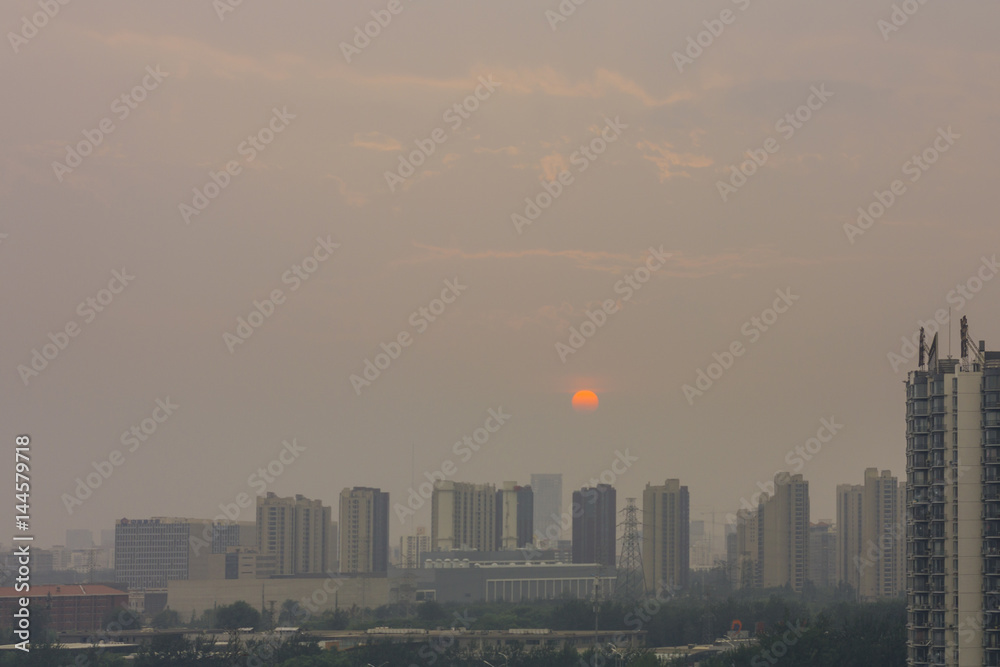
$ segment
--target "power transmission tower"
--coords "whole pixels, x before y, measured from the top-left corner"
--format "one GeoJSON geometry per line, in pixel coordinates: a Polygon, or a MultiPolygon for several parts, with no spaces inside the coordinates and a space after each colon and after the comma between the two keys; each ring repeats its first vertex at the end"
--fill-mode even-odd
{"type": "Polygon", "coordinates": [[[641,541],[638,516],[639,510],[636,503],[636,498],[628,498],[626,507],[620,513],[624,515],[622,541],[615,585],[615,597],[629,603],[633,603],[644,597],[646,593],[645,582],[641,551],[641,541]]]}

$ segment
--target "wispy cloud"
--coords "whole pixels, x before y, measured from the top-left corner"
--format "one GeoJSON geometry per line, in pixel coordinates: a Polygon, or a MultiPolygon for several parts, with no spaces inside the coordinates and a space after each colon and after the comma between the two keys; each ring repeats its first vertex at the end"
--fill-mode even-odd
{"type": "Polygon", "coordinates": [[[690,169],[697,169],[709,167],[713,164],[713,160],[706,156],[693,153],[680,153],[673,150],[673,146],[668,142],[658,144],[648,141],[641,141],[635,145],[641,150],[645,159],[654,163],[659,171],[659,180],[662,182],[678,176],[685,177],[691,177],[690,169]]]}
{"type": "Polygon", "coordinates": [[[546,180],[551,182],[556,179],[561,172],[569,170],[569,164],[566,158],[560,154],[555,153],[543,157],[540,162],[540,169],[546,180]]]}
{"type": "MultiPolygon", "coordinates": [[[[471,251],[456,247],[435,246],[414,241],[412,245],[420,252],[409,258],[398,261],[397,264],[415,264],[439,261],[537,261],[551,260],[567,262],[582,270],[616,273],[632,269],[645,261],[648,253],[645,248],[633,253],[570,249],[555,250],[543,248],[508,250],[496,250],[490,249],[471,251]]],[[[669,264],[656,272],[657,277],[697,278],[720,275],[740,275],[757,270],[768,270],[783,266],[812,266],[825,263],[851,261],[842,257],[830,258],[789,257],[768,244],[726,250],[712,254],[690,254],[664,247],[664,252],[670,255],[669,264]]]]}
{"type": "Polygon", "coordinates": [[[493,154],[518,155],[520,151],[516,146],[507,146],[495,149],[479,146],[474,149],[474,152],[478,154],[482,153],[493,154]]]}
{"type": "Polygon", "coordinates": [[[338,192],[347,204],[358,209],[368,203],[368,197],[362,193],[355,190],[351,189],[343,179],[329,173],[326,177],[337,183],[338,192]]]}
{"type": "Polygon", "coordinates": [[[614,70],[598,67],[590,75],[573,79],[550,66],[511,69],[482,63],[466,76],[438,78],[408,74],[366,72],[346,64],[339,59],[320,60],[289,52],[261,56],[229,51],[207,42],[172,34],[159,35],[133,31],[118,31],[110,34],[88,33],[93,40],[120,51],[160,52],[177,69],[176,78],[198,75],[233,80],[252,78],[286,81],[298,79],[316,81],[335,79],[346,83],[382,91],[418,88],[431,90],[468,91],[478,85],[478,77],[487,74],[494,76],[504,94],[542,94],[556,97],[598,99],[617,94],[633,98],[646,107],[661,107],[692,99],[696,95],[690,91],[677,92],[662,97],[648,91],[636,81],[614,70]]]}
{"type": "Polygon", "coordinates": [[[669,106],[675,103],[692,99],[695,95],[689,91],[679,92],[663,97],[658,97],[644,89],[639,83],[613,70],[599,68],[588,78],[572,81],[550,66],[530,69],[524,68],[515,70],[501,69],[495,70],[498,80],[503,81],[505,92],[522,94],[539,93],[560,97],[598,99],[608,97],[613,93],[623,94],[637,100],[643,105],[649,107],[669,106]]]}
{"type": "Polygon", "coordinates": [[[615,253],[604,251],[590,251],[578,249],[554,250],[539,248],[505,251],[495,250],[467,251],[457,247],[443,247],[413,242],[413,246],[421,251],[420,255],[404,260],[400,263],[411,264],[445,260],[476,261],[505,261],[543,259],[551,259],[569,262],[581,269],[614,272],[633,266],[642,260],[645,256],[626,253],[615,253]]]}
{"type": "Polygon", "coordinates": [[[377,131],[373,131],[362,134],[356,132],[350,146],[377,151],[395,151],[400,150],[402,146],[399,141],[383,133],[377,131]]]}

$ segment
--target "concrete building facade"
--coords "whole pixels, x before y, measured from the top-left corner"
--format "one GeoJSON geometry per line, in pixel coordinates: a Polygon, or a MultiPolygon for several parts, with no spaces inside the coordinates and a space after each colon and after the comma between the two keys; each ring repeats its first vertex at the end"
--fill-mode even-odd
{"type": "Polygon", "coordinates": [[[134,591],[164,589],[170,580],[225,578],[225,552],[231,546],[239,546],[241,537],[248,534],[240,524],[215,524],[208,520],[161,517],[148,519],[121,519],[116,522],[115,531],[114,565],[116,582],[134,591]]]}
{"type": "Polygon", "coordinates": [[[834,588],[837,584],[837,531],[830,523],[821,522],[810,526],[809,537],[809,558],[808,579],[818,588],[834,588]]]}
{"type": "Polygon", "coordinates": [[[477,484],[448,481],[437,481],[434,486],[432,499],[431,549],[437,551],[446,551],[456,549],[468,549],[484,551],[496,551],[496,487],[491,484],[477,484]]]}
{"type": "Polygon", "coordinates": [[[271,579],[224,579],[210,582],[170,581],[167,590],[167,605],[183,618],[200,617],[205,610],[243,600],[259,610],[262,604],[268,609],[273,601],[277,608],[288,598],[299,603],[303,613],[318,614],[325,610],[348,609],[355,605],[359,608],[373,609],[390,602],[390,583],[387,577],[366,576],[348,577],[290,577],[271,579]]]}
{"type": "Polygon", "coordinates": [[[899,505],[899,481],[887,470],[880,472],[875,468],[867,468],[865,472],[863,485],[837,485],[838,534],[837,547],[837,580],[851,586],[862,600],[898,597],[903,594],[905,575],[905,546],[902,537],[904,528],[905,508],[899,505]]]}
{"type": "Polygon", "coordinates": [[[766,588],[787,586],[797,592],[801,592],[807,578],[809,569],[809,539],[810,511],[808,482],[799,474],[778,473],[774,478],[774,495],[762,494],[758,512],[758,555],[761,587],[766,588]]]}
{"type": "Polygon", "coordinates": [[[516,482],[506,481],[496,492],[495,515],[495,529],[496,535],[494,541],[495,548],[501,550],[518,549],[518,491],[519,487],[516,482]]]}
{"type": "Polygon", "coordinates": [[[531,486],[534,496],[533,515],[534,545],[539,548],[549,548],[554,547],[562,535],[562,474],[531,474],[531,486]]]}
{"type": "Polygon", "coordinates": [[[534,532],[534,495],[532,487],[529,485],[517,487],[517,548],[524,548],[532,544],[534,532]]]}
{"type": "Polygon", "coordinates": [[[400,553],[400,568],[416,568],[421,567],[423,554],[431,551],[431,539],[424,526],[416,528],[416,535],[401,536],[400,553]]]}
{"type": "Polygon", "coordinates": [[[975,350],[962,320],[962,359],[938,359],[936,338],[929,348],[919,351],[921,363],[928,351],[929,361],[909,373],[906,386],[907,519],[906,535],[907,657],[910,666],[945,665],[952,667],[1000,665],[1000,352],[986,351],[982,341],[975,350]]]}
{"type": "Polygon", "coordinates": [[[758,523],[758,511],[742,509],[737,512],[737,520],[733,542],[731,567],[733,587],[737,589],[760,587],[759,555],[760,551],[758,523]]]}
{"type": "Polygon", "coordinates": [[[21,609],[20,598],[25,597],[30,600],[30,614],[37,615],[46,610],[48,616],[46,624],[48,629],[60,632],[95,632],[104,630],[105,618],[120,619],[113,614],[128,609],[129,596],[127,592],[102,585],[67,584],[63,585],[32,585],[29,591],[17,591],[14,587],[0,588],[0,630],[5,633],[18,626],[14,614],[21,609]]]}
{"type": "Polygon", "coordinates": [[[301,495],[293,497],[279,497],[269,491],[265,496],[257,496],[256,517],[258,552],[264,556],[273,556],[275,561],[275,574],[286,576],[328,572],[331,563],[330,544],[332,514],[331,507],[323,506],[321,501],[308,499],[301,495]]]}
{"type": "Polygon", "coordinates": [[[339,555],[339,571],[346,574],[385,573],[388,567],[389,553],[389,493],[376,488],[356,487],[352,489],[343,489],[340,495],[339,518],[338,532],[340,536],[339,555]]]}
{"type": "Polygon", "coordinates": [[[644,570],[646,589],[650,591],[659,591],[668,588],[684,588],[688,585],[690,566],[690,504],[688,487],[680,485],[679,479],[669,479],[661,486],[646,485],[643,494],[643,535],[642,558],[644,570]]]}
{"type": "Polygon", "coordinates": [[[616,490],[608,484],[600,484],[595,487],[586,487],[573,493],[573,508],[572,547],[573,563],[595,563],[608,567],[615,567],[617,562],[616,538],[617,534],[617,515],[616,490]]]}

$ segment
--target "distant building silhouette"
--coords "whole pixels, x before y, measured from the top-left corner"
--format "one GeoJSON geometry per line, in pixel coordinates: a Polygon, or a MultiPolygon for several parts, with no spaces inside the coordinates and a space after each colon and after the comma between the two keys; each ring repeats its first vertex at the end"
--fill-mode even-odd
{"type": "Polygon", "coordinates": [[[898,480],[887,470],[880,472],[875,468],[867,468],[864,474],[864,485],[837,485],[837,580],[851,586],[862,600],[898,597],[904,593],[905,575],[905,545],[902,536],[905,531],[905,507],[901,507],[898,480]]]}
{"type": "Polygon", "coordinates": [[[572,534],[572,545],[573,563],[596,563],[612,568],[616,566],[617,557],[616,544],[617,511],[616,498],[616,490],[608,484],[600,484],[595,487],[586,487],[573,492],[572,501],[573,515],[572,534]]]}
{"type": "Polygon", "coordinates": [[[423,555],[431,551],[431,538],[423,525],[416,529],[416,535],[401,536],[400,547],[400,567],[405,568],[418,568],[422,567],[423,555]]]}
{"type": "Polygon", "coordinates": [[[517,487],[517,548],[524,548],[533,543],[534,529],[534,496],[532,487],[529,485],[517,487]]]}
{"type": "Polygon", "coordinates": [[[838,534],[836,529],[828,523],[821,522],[810,526],[809,539],[809,568],[808,579],[818,588],[831,588],[836,586],[837,582],[836,570],[837,562],[837,544],[838,534]]]}
{"type": "Polygon", "coordinates": [[[562,534],[562,474],[531,474],[531,486],[534,495],[533,520],[534,537],[533,542],[538,548],[550,548],[555,547],[562,534]]]}

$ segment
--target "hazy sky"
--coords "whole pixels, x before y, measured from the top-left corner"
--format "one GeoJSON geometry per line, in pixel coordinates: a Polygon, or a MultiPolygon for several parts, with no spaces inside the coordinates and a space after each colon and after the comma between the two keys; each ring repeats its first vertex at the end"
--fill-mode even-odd
{"type": "MultiPolygon", "coordinates": [[[[562,472],[564,496],[612,467],[618,450],[638,459],[614,479],[622,504],[649,483],[677,477],[690,488],[693,519],[714,509],[719,523],[780,469],[801,472],[811,483],[812,519],[833,518],[836,483],[860,483],[866,467],[888,468],[905,478],[903,380],[916,361],[891,365],[889,355],[942,307],[969,317],[973,336],[1000,348],[1000,283],[988,261],[1000,250],[996,195],[1000,102],[996,2],[904,2],[912,17],[889,2],[730,1],[608,2],[555,1],[383,0],[359,2],[68,2],[49,19],[37,2],[9,0],[0,11],[3,121],[0,127],[0,279],[4,322],[0,413],[9,447],[18,433],[32,434],[32,527],[42,544],[61,543],[66,527],[110,528],[118,517],[213,516],[242,492],[300,493],[335,506],[343,486],[379,486],[403,502],[412,480],[447,466],[456,481],[527,483],[532,473],[562,472]],[[743,352],[701,396],[683,390],[737,341],[743,352]],[[511,416],[479,448],[453,447],[500,409],[511,416]],[[820,430],[822,418],[843,426],[807,462],[794,453],[820,430]],[[579,388],[596,390],[602,404],[593,414],[574,413],[569,398],[579,388]],[[605,323],[573,354],[564,351],[589,312],[605,323]],[[885,215],[852,231],[859,209],[886,205],[885,215]],[[361,385],[366,360],[390,363],[370,385],[361,385]],[[109,472],[85,500],[76,480],[109,472]],[[393,360],[377,355],[401,336],[407,344],[393,360]],[[255,477],[284,451],[280,476],[255,477]],[[238,317],[261,326],[238,331],[238,317]]],[[[394,545],[404,527],[392,518],[394,545]]],[[[430,524],[427,506],[414,519],[430,524]]]]}

